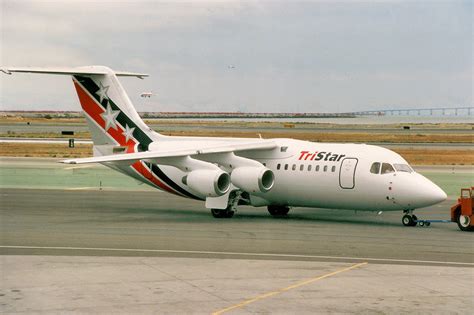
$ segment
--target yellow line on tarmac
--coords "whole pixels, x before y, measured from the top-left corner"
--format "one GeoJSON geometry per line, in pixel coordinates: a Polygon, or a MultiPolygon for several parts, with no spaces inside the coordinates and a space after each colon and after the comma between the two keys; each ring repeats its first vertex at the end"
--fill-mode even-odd
{"type": "Polygon", "coordinates": [[[354,269],[368,264],[368,262],[362,262],[364,263],[359,263],[346,268],[342,269],[323,275],[303,281],[287,287],[257,296],[251,299],[246,300],[242,302],[217,311],[212,313],[212,315],[219,315],[237,308],[239,308],[247,305],[273,296],[302,286],[307,285],[320,280],[354,269]]]}

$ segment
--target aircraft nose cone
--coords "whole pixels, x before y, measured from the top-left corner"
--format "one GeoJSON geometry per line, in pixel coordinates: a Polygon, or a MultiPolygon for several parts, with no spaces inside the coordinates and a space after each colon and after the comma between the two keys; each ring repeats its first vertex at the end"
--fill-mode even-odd
{"type": "Polygon", "coordinates": [[[429,195],[427,199],[431,200],[432,203],[435,204],[443,201],[447,199],[447,194],[439,187],[436,184],[432,183],[432,187],[431,187],[428,195],[429,195]]]}
{"type": "Polygon", "coordinates": [[[395,201],[407,208],[418,208],[430,206],[446,200],[447,196],[445,192],[439,187],[428,179],[419,174],[411,174],[402,178],[401,178],[395,194],[395,201]]]}
{"type": "Polygon", "coordinates": [[[441,202],[447,199],[447,194],[438,186],[426,178],[422,178],[419,184],[420,184],[417,190],[418,196],[418,200],[421,206],[428,206],[436,204],[441,202]]]}

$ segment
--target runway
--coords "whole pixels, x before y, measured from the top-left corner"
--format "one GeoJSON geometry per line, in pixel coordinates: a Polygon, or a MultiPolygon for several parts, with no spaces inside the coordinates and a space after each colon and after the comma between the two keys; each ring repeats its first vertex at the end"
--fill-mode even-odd
{"type": "MultiPolygon", "coordinates": [[[[241,207],[233,219],[214,219],[201,202],[181,198],[138,185],[121,175],[102,167],[78,169],[59,164],[50,159],[0,159],[1,268],[3,281],[0,290],[0,312],[5,313],[27,312],[138,313],[268,313],[361,312],[465,312],[473,308],[474,259],[473,234],[460,232],[454,223],[435,223],[430,227],[403,227],[400,212],[377,213],[336,210],[293,208],[287,218],[273,218],[262,208],[241,207]]],[[[472,178],[472,173],[445,168],[424,169],[447,187],[460,179],[472,178]]],[[[438,205],[417,211],[418,218],[447,219],[454,197],[451,193],[450,199],[438,205]]]]}
{"type": "MultiPolygon", "coordinates": [[[[375,262],[420,261],[424,264],[428,261],[436,262],[473,263],[472,238],[467,237],[461,238],[455,224],[440,224],[427,228],[406,228],[400,224],[401,213],[388,213],[378,216],[372,213],[294,208],[288,218],[278,219],[270,217],[264,209],[242,208],[235,217],[229,220],[215,220],[201,203],[162,193],[76,190],[1,189],[2,200],[3,245],[47,247],[45,249],[31,248],[0,248],[3,254],[32,254],[93,255],[197,257],[226,258],[240,258],[343,261],[368,258],[375,262]],[[90,247],[116,250],[112,253],[106,250],[89,250],[90,247]],[[225,253],[243,253],[230,255],[225,253]]],[[[418,212],[418,217],[446,219],[451,201],[418,212]]]]}

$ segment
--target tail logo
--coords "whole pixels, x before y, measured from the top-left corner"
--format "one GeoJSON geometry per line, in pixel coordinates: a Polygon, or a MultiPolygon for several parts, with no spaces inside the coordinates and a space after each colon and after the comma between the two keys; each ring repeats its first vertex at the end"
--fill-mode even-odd
{"type": "Polygon", "coordinates": [[[105,98],[106,99],[108,100],[109,98],[107,94],[109,87],[110,86],[103,86],[101,81],[100,83],[99,81],[99,90],[97,90],[96,94],[99,96],[100,100],[100,104],[102,104],[102,102],[105,98]]]}
{"type": "MultiPolygon", "coordinates": [[[[101,81],[95,82],[89,77],[85,77],[74,75],[74,82],[79,99],[86,115],[118,145],[127,147],[126,153],[144,151],[148,150],[148,146],[152,142],[152,138],[135,124],[120,107],[114,103],[113,94],[111,99],[108,94],[110,86],[104,85],[101,81]]],[[[153,185],[163,190],[180,195],[187,196],[194,199],[200,199],[174,182],[162,171],[158,165],[144,162],[145,161],[138,161],[130,166],[134,171],[139,174],[153,185]]],[[[122,103],[123,106],[130,106],[131,104],[122,103]]]]}
{"type": "Polygon", "coordinates": [[[117,130],[117,123],[116,119],[119,114],[120,114],[120,110],[112,110],[112,109],[109,103],[107,103],[107,106],[106,111],[101,114],[101,115],[105,122],[105,128],[106,132],[110,127],[113,127],[113,129],[117,130]]]}
{"type": "Polygon", "coordinates": [[[135,129],[135,127],[130,128],[128,125],[129,124],[126,124],[124,132],[122,133],[125,137],[126,139],[125,143],[129,143],[127,142],[133,137],[133,133],[135,129]]]}

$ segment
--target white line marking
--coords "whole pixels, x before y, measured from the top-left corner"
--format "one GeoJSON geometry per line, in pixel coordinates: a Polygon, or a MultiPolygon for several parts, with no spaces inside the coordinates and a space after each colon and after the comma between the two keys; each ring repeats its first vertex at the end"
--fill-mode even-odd
{"type": "MultiPolygon", "coordinates": [[[[87,190],[98,189],[101,187],[73,187],[69,188],[64,188],[64,190],[87,190]]],[[[102,188],[104,188],[103,186],[102,188]]]]}
{"type": "Polygon", "coordinates": [[[141,249],[119,248],[105,248],[83,247],[62,247],[40,246],[26,246],[4,245],[0,245],[0,248],[21,249],[38,249],[61,250],[78,250],[101,251],[113,251],[118,252],[123,251],[127,252],[160,253],[193,254],[229,255],[238,256],[245,256],[283,258],[307,258],[328,259],[343,260],[366,261],[393,262],[404,263],[425,263],[432,264],[455,265],[463,265],[474,266],[474,263],[452,262],[440,261],[418,260],[395,259],[383,258],[368,258],[356,257],[334,256],[303,255],[293,254],[258,253],[236,252],[197,251],[179,250],[151,249],[141,249]]]}

